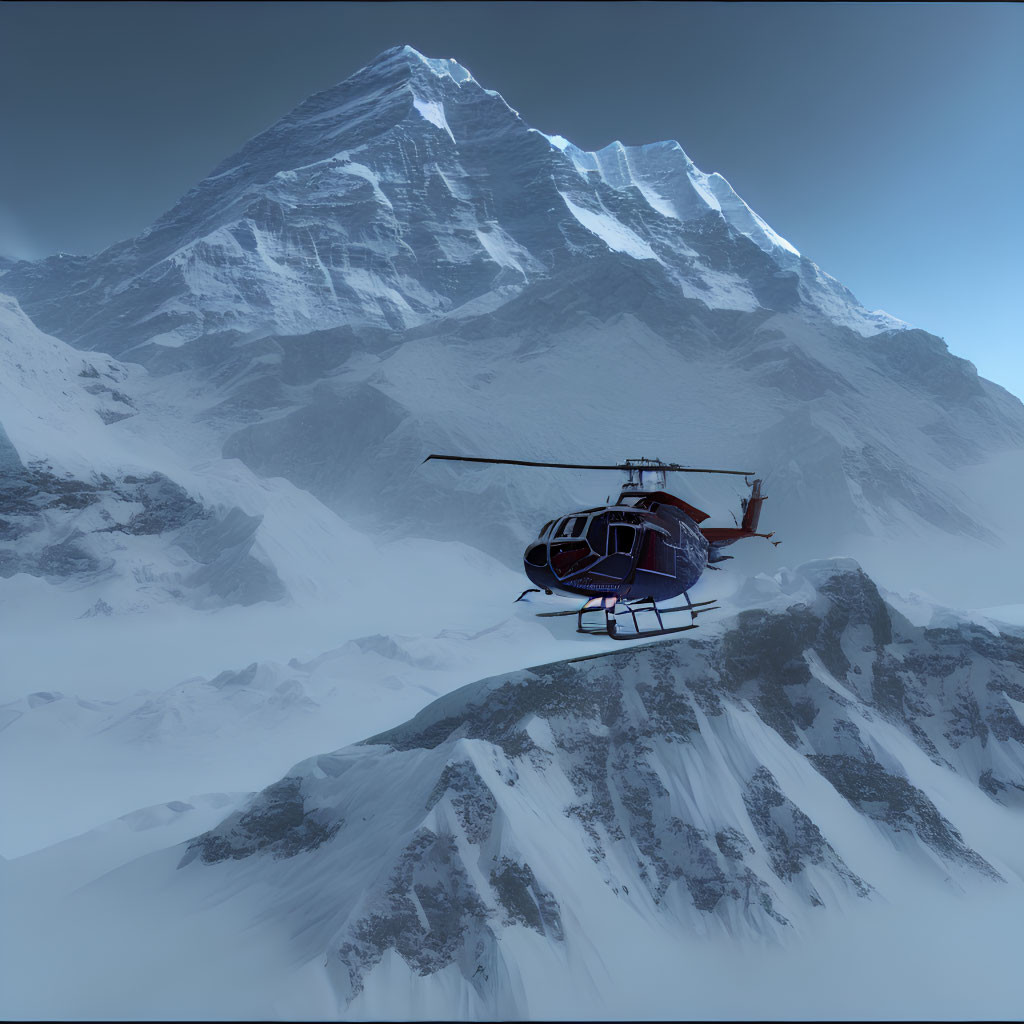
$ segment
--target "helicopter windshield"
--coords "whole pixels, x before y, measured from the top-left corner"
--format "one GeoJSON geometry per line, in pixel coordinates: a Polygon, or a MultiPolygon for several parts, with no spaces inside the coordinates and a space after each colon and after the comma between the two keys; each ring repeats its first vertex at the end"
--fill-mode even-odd
{"type": "Polygon", "coordinates": [[[608,554],[623,553],[627,554],[631,553],[638,531],[635,526],[623,524],[614,524],[609,527],[609,537],[608,554]]]}
{"type": "Polygon", "coordinates": [[[588,517],[576,516],[574,517],[568,517],[560,522],[554,536],[556,538],[574,538],[582,536],[585,531],[588,517]]]}

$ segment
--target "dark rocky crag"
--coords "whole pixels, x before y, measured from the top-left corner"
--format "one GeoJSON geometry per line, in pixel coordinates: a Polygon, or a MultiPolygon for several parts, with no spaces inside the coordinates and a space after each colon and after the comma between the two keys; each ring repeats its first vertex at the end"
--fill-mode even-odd
{"type": "Polygon", "coordinates": [[[115,570],[116,537],[157,537],[189,556],[188,567],[150,580],[141,580],[173,598],[188,595],[191,600],[246,604],[283,598],[285,590],[274,569],[250,554],[261,517],[247,516],[238,508],[217,510],[204,506],[177,483],[158,471],[142,476],[124,474],[116,478],[97,472],[88,481],[57,473],[46,463],[23,465],[11,445],[3,462],[3,430],[0,426],[0,579],[24,572],[54,582],[101,582],[115,570]]]}

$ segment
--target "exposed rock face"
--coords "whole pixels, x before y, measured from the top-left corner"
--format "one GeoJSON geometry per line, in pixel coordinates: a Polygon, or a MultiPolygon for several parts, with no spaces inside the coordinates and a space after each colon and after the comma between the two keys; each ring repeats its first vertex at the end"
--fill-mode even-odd
{"type": "MultiPolygon", "coordinates": [[[[251,861],[255,879],[260,857],[307,856],[303,877],[332,879],[328,906],[317,905],[314,943],[323,945],[341,1000],[354,998],[389,950],[422,976],[454,969],[485,1004],[497,980],[509,984],[501,930],[524,928],[558,946],[570,941],[582,900],[612,898],[690,929],[716,927],[772,936],[818,908],[869,897],[878,881],[851,868],[849,838],[825,824],[853,812],[920,868],[940,862],[945,873],[1000,882],[1000,873],[968,843],[907,770],[914,757],[977,783],[982,801],[1024,791],[1024,736],[1014,707],[1024,652],[1021,639],[973,628],[930,630],[914,627],[882,601],[872,581],[849,559],[801,567],[814,601],[785,609],[744,613],[717,638],[663,642],[529,669],[467,686],[435,702],[412,720],[361,745],[305,762],[243,812],[193,842],[186,859],[251,861]],[[815,821],[824,793],[831,812],[815,821]]],[[[308,897],[282,876],[281,912],[298,921],[313,910],[308,897]]]]}
{"type": "Polygon", "coordinates": [[[385,892],[350,929],[351,939],[338,947],[337,956],[348,972],[349,996],[357,995],[363,986],[363,976],[378,963],[387,949],[393,949],[422,976],[437,972],[456,961],[466,977],[472,978],[472,962],[479,963],[486,948],[493,957],[495,936],[488,923],[488,909],[476,891],[460,859],[454,838],[425,828],[418,831],[399,856],[385,892]]]}
{"type": "Polygon", "coordinates": [[[301,789],[302,779],[287,778],[261,792],[245,812],[232,815],[213,832],[207,833],[190,842],[183,865],[198,855],[204,863],[215,863],[228,859],[240,859],[264,850],[276,859],[292,857],[302,852],[315,849],[334,835],[343,825],[344,821],[334,821],[329,826],[316,821],[316,816],[305,812],[301,789]]]}
{"type": "Polygon", "coordinates": [[[211,596],[229,603],[248,604],[282,598],[286,592],[274,569],[250,555],[260,518],[245,515],[238,507],[221,513],[203,506],[182,487],[159,472],[142,477],[126,474],[117,479],[98,473],[89,481],[58,475],[44,465],[21,467],[19,462],[0,479],[0,578],[23,572],[53,581],[99,581],[114,572],[118,552],[124,547],[117,536],[160,538],[189,556],[146,581],[170,596],[188,591],[197,602],[211,596]]]}
{"type": "MultiPolygon", "coordinates": [[[[167,474],[150,468],[148,452],[140,463],[138,438],[130,431],[149,415],[133,396],[141,386],[142,371],[97,353],[84,354],[36,329],[13,299],[0,295],[0,508],[0,579],[24,572],[56,584],[103,586],[118,577],[135,582],[121,589],[120,606],[131,588],[134,602],[183,600],[195,604],[251,603],[282,598],[285,590],[274,569],[252,554],[260,519],[236,507],[210,506],[167,474]]],[[[146,423],[157,466],[162,464],[161,443],[172,425],[146,423]]],[[[101,595],[92,601],[95,608],[115,610],[101,595]]]]}
{"type": "Polygon", "coordinates": [[[487,840],[490,836],[497,803],[470,760],[447,765],[425,805],[426,810],[431,810],[446,794],[450,794],[450,801],[469,842],[478,844],[487,840]]]}
{"type": "MultiPolygon", "coordinates": [[[[770,772],[762,766],[755,772],[744,795],[744,803],[756,831],[770,851],[773,871],[782,879],[791,881],[804,870],[806,863],[819,864],[827,862],[834,871],[850,883],[859,894],[866,895],[869,890],[860,879],[853,875],[822,836],[820,831],[808,816],[782,794],[770,772]]],[[[820,898],[811,887],[807,895],[813,905],[822,905],[820,898]]]]}
{"type": "Polygon", "coordinates": [[[98,474],[90,482],[56,474],[43,464],[28,467],[12,466],[0,481],[0,539],[2,545],[0,575],[9,576],[18,571],[57,579],[98,573],[104,566],[103,560],[87,550],[87,535],[100,532],[147,536],[176,530],[193,520],[206,518],[211,514],[172,481],[158,472],[142,478],[128,474],[117,480],[98,474]]]}

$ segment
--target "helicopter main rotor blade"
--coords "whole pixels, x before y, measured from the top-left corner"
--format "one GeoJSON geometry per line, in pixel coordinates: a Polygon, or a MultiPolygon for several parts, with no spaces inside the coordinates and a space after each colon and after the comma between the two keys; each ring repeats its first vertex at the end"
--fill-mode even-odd
{"type": "Polygon", "coordinates": [[[454,461],[553,468],[596,470],[612,470],[619,471],[642,470],[646,472],[659,472],[663,471],[676,472],[710,473],[749,476],[754,476],[753,471],[738,471],[718,469],[685,467],[675,464],[668,464],[645,466],[623,464],[605,465],[553,463],[522,460],[469,457],[439,454],[432,454],[423,459],[424,463],[432,459],[454,461]]]}
{"type": "Polygon", "coordinates": [[[617,465],[593,465],[554,463],[520,460],[471,457],[437,454],[432,454],[422,461],[426,462],[432,459],[494,464],[516,465],[555,468],[606,470],[619,470],[627,467],[617,465]]]}

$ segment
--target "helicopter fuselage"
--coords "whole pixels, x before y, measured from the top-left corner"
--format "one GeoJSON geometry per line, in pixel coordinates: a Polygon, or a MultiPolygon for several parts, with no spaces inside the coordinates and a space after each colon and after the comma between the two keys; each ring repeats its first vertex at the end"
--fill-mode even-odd
{"type": "Polygon", "coordinates": [[[525,573],[536,586],[574,596],[663,601],[685,592],[695,584],[708,565],[709,543],[697,524],[707,516],[666,492],[623,492],[614,505],[580,511],[547,523],[524,553],[525,573]]]}
{"type": "MultiPolygon", "coordinates": [[[[628,473],[625,487],[614,504],[579,511],[548,522],[524,552],[524,571],[538,589],[588,598],[578,611],[547,611],[537,613],[541,618],[577,614],[577,632],[623,640],[676,634],[697,627],[696,616],[714,609],[714,601],[692,602],[688,591],[711,565],[732,558],[721,550],[744,538],[771,538],[773,533],[757,533],[760,511],[766,496],[761,493],[761,479],[749,480],[750,496],[742,500],[742,521],[731,527],[700,526],[710,516],[665,490],[667,474],[679,472],[752,477],[749,471],[684,466],[648,458],[629,459],[620,464],[584,464],[433,454],[424,459],[577,470],[619,470],[628,473]],[[661,612],[689,611],[689,625],[665,627],[661,612]],[[686,607],[659,609],[657,603],[685,594],[686,607]],[[644,488],[644,474],[657,480],[656,489],[644,488]],[[623,632],[619,621],[632,621],[632,631],[623,632]],[[603,612],[603,624],[584,619],[603,612]],[[640,626],[638,614],[657,622],[640,626]]],[[[524,599],[531,590],[525,590],[516,601],[524,599]]]]}

